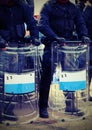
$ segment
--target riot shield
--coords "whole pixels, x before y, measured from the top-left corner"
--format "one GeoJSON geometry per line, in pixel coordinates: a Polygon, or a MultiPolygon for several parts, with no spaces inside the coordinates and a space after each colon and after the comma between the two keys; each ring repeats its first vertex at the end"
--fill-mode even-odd
{"type": "Polygon", "coordinates": [[[22,47],[18,48],[14,47],[8,47],[6,51],[1,51],[0,54],[0,79],[2,80],[0,90],[1,88],[0,99],[0,105],[2,109],[1,108],[2,121],[5,123],[18,123],[16,124],[26,123],[32,121],[34,121],[38,116],[38,67],[39,63],[38,62],[38,51],[37,47],[33,47],[27,46],[29,47],[22,47]]]}
{"type": "Polygon", "coordinates": [[[49,100],[49,106],[52,110],[52,115],[54,118],[67,119],[75,119],[81,117],[85,117],[83,116],[87,115],[87,107],[89,91],[88,82],[88,74],[89,56],[89,48],[88,44],[85,44],[85,45],[79,42],[75,41],[69,41],[63,46],[61,46],[56,43],[56,42],[52,44],[52,57],[51,55],[52,63],[52,81],[50,89],[49,100]]]}

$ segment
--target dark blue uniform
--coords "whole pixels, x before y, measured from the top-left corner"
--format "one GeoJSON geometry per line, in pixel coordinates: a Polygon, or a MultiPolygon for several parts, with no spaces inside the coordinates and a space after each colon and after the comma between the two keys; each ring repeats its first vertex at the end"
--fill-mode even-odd
{"type": "Polygon", "coordinates": [[[17,3],[12,6],[1,5],[0,8],[0,35],[3,39],[7,41],[13,40],[17,41],[15,40],[19,40],[22,39],[25,35],[25,30],[24,23],[28,24],[27,25],[27,27],[30,32],[31,37],[36,38],[38,38],[38,30],[37,28],[35,19],[33,18],[33,14],[31,8],[26,4],[22,2],[19,2],[17,3]]]}
{"type": "Polygon", "coordinates": [[[87,32],[88,33],[86,28],[85,23],[81,15],[81,12],[79,10],[73,3],[69,2],[67,4],[63,5],[62,5],[57,2],[54,2],[50,1],[46,3],[43,7],[40,14],[39,29],[44,35],[51,39],[57,36],[63,37],[67,39],[68,37],[68,39],[72,39],[73,32],[76,27],[76,29],[78,34],[80,38],[83,36],[87,36],[87,32]]]}

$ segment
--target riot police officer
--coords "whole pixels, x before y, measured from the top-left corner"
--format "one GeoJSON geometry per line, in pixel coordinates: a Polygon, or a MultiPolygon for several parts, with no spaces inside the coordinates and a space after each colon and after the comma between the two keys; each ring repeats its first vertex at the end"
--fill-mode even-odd
{"type": "MultiPolygon", "coordinates": [[[[67,40],[73,40],[73,31],[75,31],[75,27],[78,34],[78,38],[83,40],[83,42],[88,42],[89,40],[88,36],[88,32],[83,18],[79,9],[73,3],[68,0],[48,0],[43,6],[40,13],[39,25],[39,29],[40,31],[45,37],[43,41],[43,42],[45,45],[44,53],[43,55],[42,68],[43,72],[42,74],[40,86],[39,101],[39,113],[40,117],[44,118],[48,118],[49,117],[47,109],[48,107],[48,102],[50,85],[52,76],[51,75],[51,43],[54,41],[56,41],[62,45],[67,40]]],[[[67,112],[72,111],[76,111],[75,105],[71,111],[71,103],[67,102],[69,103],[66,102],[66,110],[67,112]]]]}
{"type": "MultiPolygon", "coordinates": [[[[32,10],[28,5],[24,3],[19,0],[0,0],[0,53],[8,46],[13,46],[11,47],[18,46],[12,43],[17,43],[23,41],[24,38],[26,33],[25,26],[26,25],[24,24],[25,22],[30,33],[32,44],[38,45],[40,44],[39,39],[39,33],[36,23],[37,23],[34,18],[33,15],[32,10]]],[[[0,102],[0,123],[2,123],[2,105],[0,102]]],[[[11,62],[10,58],[8,62],[10,61],[11,62]]],[[[13,66],[14,65],[10,66],[13,67],[13,66]]],[[[29,41],[30,43],[30,38],[29,41]]]]}

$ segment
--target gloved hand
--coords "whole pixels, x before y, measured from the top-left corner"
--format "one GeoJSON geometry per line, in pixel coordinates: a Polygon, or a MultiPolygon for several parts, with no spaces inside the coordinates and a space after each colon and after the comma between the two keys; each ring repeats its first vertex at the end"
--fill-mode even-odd
{"type": "Polygon", "coordinates": [[[90,41],[91,41],[89,37],[85,36],[82,36],[82,42],[85,43],[90,43],[90,41]]]}
{"type": "Polygon", "coordinates": [[[65,41],[66,42],[65,38],[61,37],[55,37],[55,39],[60,45],[64,45],[65,41]]]}
{"type": "Polygon", "coordinates": [[[36,46],[39,46],[40,44],[40,43],[39,39],[35,38],[33,39],[32,40],[32,44],[36,46]]]}

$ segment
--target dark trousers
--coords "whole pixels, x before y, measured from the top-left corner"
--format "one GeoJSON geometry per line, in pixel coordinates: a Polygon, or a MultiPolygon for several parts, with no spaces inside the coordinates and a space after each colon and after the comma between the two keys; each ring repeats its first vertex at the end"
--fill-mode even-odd
{"type": "Polygon", "coordinates": [[[42,65],[42,72],[40,85],[39,92],[39,107],[41,108],[45,108],[43,107],[47,108],[48,106],[48,100],[50,87],[51,81],[51,51],[52,50],[48,49],[45,48],[43,56],[42,65]]]}
{"type": "MultiPolygon", "coordinates": [[[[43,56],[42,65],[42,70],[41,79],[39,91],[39,108],[47,108],[48,106],[48,102],[49,94],[50,86],[52,79],[53,74],[55,70],[55,65],[53,69],[53,67],[51,67],[52,58],[51,60],[51,50],[47,48],[45,48],[43,56]]],[[[65,92],[64,90],[64,94],[67,100],[68,99],[72,99],[70,100],[74,99],[74,92],[65,92]]],[[[72,101],[67,102],[66,100],[66,105],[70,106],[71,103],[68,103],[72,101]]],[[[63,60],[62,60],[64,57],[62,59],[62,55],[61,57],[61,62],[63,63],[63,60]]],[[[55,61],[55,56],[54,59],[55,61]]]]}

